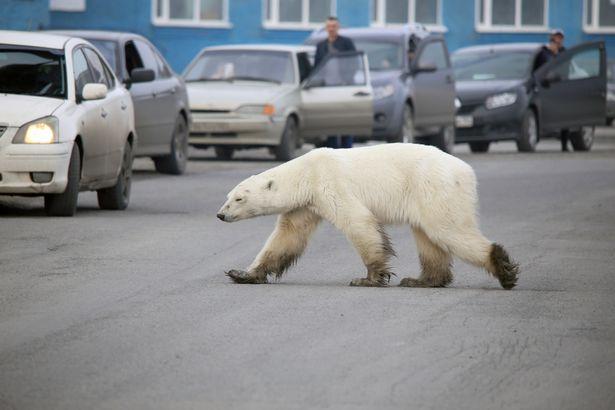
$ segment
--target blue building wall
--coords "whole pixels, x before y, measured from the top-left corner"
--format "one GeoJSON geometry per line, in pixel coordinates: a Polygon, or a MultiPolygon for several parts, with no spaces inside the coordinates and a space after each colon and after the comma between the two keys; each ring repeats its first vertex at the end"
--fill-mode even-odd
{"type": "Polygon", "coordinates": [[[50,21],[49,0],[0,0],[0,29],[21,30],[37,30],[49,26],[50,21]]]}
{"type": "MultiPolygon", "coordinates": [[[[82,12],[49,12],[48,0],[0,0],[0,28],[25,29],[49,28],[58,29],[95,29],[137,32],[149,38],[163,53],[177,71],[181,71],[201,48],[206,46],[221,44],[271,42],[278,43],[302,43],[310,33],[309,29],[302,30],[270,29],[263,27],[263,0],[229,0],[229,14],[230,28],[177,27],[159,26],[152,24],[152,0],[86,0],[86,10],[82,12]]],[[[549,32],[529,33],[479,33],[475,26],[475,0],[442,0],[442,22],[446,29],[445,35],[450,49],[476,44],[528,41],[533,42],[545,42],[549,32]]],[[[582,28],[583,0],[549,0],[548,26],[552,28],[562,28],[566,33],[566,42],[568,46],[585,41],[600,39],[606,41],[609,54],[615,56],[615,35],[594,35],[585,33],[582,28]]],[[[368,26],[370,21],[371,0],[337,0],[337,13],[344,26],[368,26]]]]}

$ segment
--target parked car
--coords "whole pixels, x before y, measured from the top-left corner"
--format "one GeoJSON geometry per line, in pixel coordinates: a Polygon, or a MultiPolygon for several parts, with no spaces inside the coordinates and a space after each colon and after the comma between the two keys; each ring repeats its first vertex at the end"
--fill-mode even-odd
{"type": "Polygon", "coordinates": [[[200,148],[214,147],[217,157],[224,159],[231,158],[235,150],[258,147],[268,147],[278,160],[289,160],[295,155],[295,151],[305,141],[316,143],[323,141],[328,134],[370,135],[372,127],[372,90],[370,85],[367,59],[362,52],[339,53],[328,57],[318,69],[312,71],[309,56],[314,48],[305,46],[263,45],[234,45],[205,48],[186,68],[184,75],[187,86],[193,122],[190,134],[190,144],[200,148]]]}
{"type": "Polygon", "coordinates": [[[548,137],[559,137],[563,131],[567,131],[574,150],[590,150],[593,141],[595,125],[605,124],[606,66],[604,44],[600,42],[591,42],[572,47],[533,72],[534,63],[542,44],[527,43],[483,45],[463,48],[453,54],[458,98],[460,102],[456,119],[456,142],[469,142],[472,152],[487,152],[492,141],[515,140],[519,151],[533,152],[540,139],[548,137]]]}
{"type": "MultiPolygon", "coordinates": [[[[441,35],[430,34],[422,25],[410,25],[398,28],[350,28],[340,30],[340,35],[350,37],[358,50],[363,50],[368,56],[370,69],[371,83],[374,90],[374,126],[370,139],[382,140],[390,142],[424,142],[432,144],[447,152],[451,152],[454,146],[455,94],[454,77],[445,40],[441,35]],[[414,52],[414,58],[409,58],[409,45],[411,37],[417,46],[414,52]]],[[[313,45],[326,38],[326,31],[318,30],[309,37],[306,43],[313,45]]]]}
{"type": "Polygon", "coordinates": [[[615,61],[610,59],[608,63],[607,74],[607,125],[612,126],[615,119],[615,61]]]}
{"type": "Polygon", "coordinates": [[[75,213],[79,190],[97,190],[99,206],[103,209],[125,209],[129,203],[133,152],[136,142],[133,107],[129,93],[120,83],[104,60],[92,45],[84,40],[55,35],[9,31],[0,31],[0,138],[0,194],[21,195],[43,195],[47,215],[70,216],[75,213]]]}
{"type": "Polygon", "coordinates": [[[86,39],[97,47],[113,68],[116,75],[130,92],[135,107],[135,123],[140,142],[134,154],[139,157],[151,157],[158,172],[179,175],[185,171],[188,158],[188,132],[191,119],[190,115],[186,89],[183,79],[172,70],[160,52],[145,38],[134,33],[75,30],[76,31],[55,31],[53,32],[86,39]]]}

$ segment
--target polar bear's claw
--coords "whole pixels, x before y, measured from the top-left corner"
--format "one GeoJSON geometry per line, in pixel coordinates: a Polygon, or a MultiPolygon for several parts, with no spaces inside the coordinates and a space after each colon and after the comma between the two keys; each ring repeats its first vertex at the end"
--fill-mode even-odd
{"type": "Polygon", "coordinates": [[[231,270],[226,272],[226,275],[232,279],[235,283],[242,284],[260,284],[267,283],[266,277],[262,279],[252,275],[248,272],[240,270],[231,270]]]}
{"type": "Polygon", "coordinates": [[[356,278],[358,279],[354,279],[350,282],[350,286],[374,287],[384,287],[388,285],[374,281],[371,280],[367,278],[356,278]]]}

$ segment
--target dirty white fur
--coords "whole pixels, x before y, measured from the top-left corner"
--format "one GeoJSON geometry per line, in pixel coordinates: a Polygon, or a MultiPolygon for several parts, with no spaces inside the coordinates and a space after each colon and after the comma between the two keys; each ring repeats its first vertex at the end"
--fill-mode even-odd
{"type": "Polygon", "coordinates": [[[405,224],[413,229],[424,272],[418,280],[408,279],[403,284],[410,286],[445,286],[452,278],[449,269],[452,255],[496,274],[490,258],[492,243],[480,233],[477,221],[477,191],[475,174],[468,164],[433,147],[414,144],[384,144],[375,146],[337,150],[323,148],[314,150],[298,158],[246,179],[234,188],[219,213],[227,223],[262,215],[280,214],[276,228],[261,251],[246,272],[264,282],[268,274],[281,275],[302,253],[310,236],[322,218],[342,230],[357,249],[368,270],[367,278],[354,280],[351,284],[376,286],[386,284],[389,277],[388,260],[393,253],[382,225],[405,224]]]}

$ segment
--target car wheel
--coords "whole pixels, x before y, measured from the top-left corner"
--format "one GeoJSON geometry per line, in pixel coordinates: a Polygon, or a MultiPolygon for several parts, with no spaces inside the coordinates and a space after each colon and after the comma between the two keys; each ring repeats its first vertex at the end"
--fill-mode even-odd
{"type": "Polygon", "coordinates": [[[217,158],[221,160],[231,160],[233,156],[234,152],[234,148],[233,147],[225,146],[216,146],[215,148],[214,146],[215,153],[217,158]]]}
{"type": "Polygon", "coordinates": [[[478,141],[476,142],[470,142],[469,144],[471,152],[476,153],[484,153],[488,152],[490,144],[490,141],[478,141]]]}
{"type": "Polygon", "coordinates": [[[594,141],[595,127],[582,127],[580,131],[570,132],[569,137],[572,146],[575,151],[589,151],[594,141]]]}
{"type": "Polygon", "coordinates": [[[431,138],[431,144],[435,146],[444,152],[448,153],[452,153],[454,149],[455,141],[455,127],[451,125],[447,126],[443,126],[440,132],[436,135],[431,138]]]}
{"type": "Polygon", "coordinates": [[[409,104],[405,104],[402,116],[402,123],[401,128],[399,134],[393,137],[388,139],[388,142],[393,143],[399,142],[400,143],[412,143],[414,138],[414,132],[413,113],[412,108],[409,104]]]}
{"type": "Polygon", "coordinates": [[[66,188],[64,192],[60,194],[49,194],[44,196],[44,203],[46,214],[50,216],[73,216],[76,211],[80,180],[81,164],[80,151],[77,143],[74,143],[71,154],[68,170],[68,179],[66,188]]]}
{"type": "Polygon", "coordinates": [[[282,136],[280,144],[274,149],[274,153],[276,160],[281,161],[286,161],[290,160],[294,158],[296,149],[298,134],[297,124],[295,119],[293,117],[289,117],[286,121],[286,124],[282,136]]]}
{"type": "Polygon", "coordinates": [[[132,148],[128,140],[125,144],[121,167],[119,176],[115,185],[111,187],[98,190],[97,193],[98,203],[101,209],[114,210],[122,210],[126,209],[129,203],[131,187],[132,173],[132,163],[133,161],[132,148]]]}
{"type": "Polygon", "coordinates": [[[180,175],[184,173],[187,165],[188,157],[188,131],[186,121],[182,114],[181,114],[176,121],[174,130],[171,141],[171,150],[169,155],[153,158],[156,170],[162,173],[176,175],[180,175]]]}
{"type": "Polygon", "coordinates": [[[535,114],[533,110],[529,109],[526,113],[523,120],[522,125],[522,133],[517,141],[516,140],[518,151],[523,152],[533,152],[536,150],[536,146],[538,142],[538,123],[535,114]]]}

